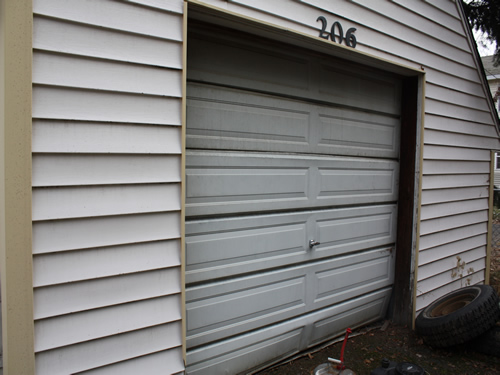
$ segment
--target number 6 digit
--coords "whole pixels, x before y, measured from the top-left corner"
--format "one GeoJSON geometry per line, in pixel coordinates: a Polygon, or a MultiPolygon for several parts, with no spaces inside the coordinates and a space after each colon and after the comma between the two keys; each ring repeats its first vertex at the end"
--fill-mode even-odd
{"type": "Polygon", "coordinates": [[[345,40],[345,44],[350,47],[355,48],[357,43],[356,37],[355,37],[354,33],[356,30],[356,28],[349,28],[346,34],[345,40]]]}

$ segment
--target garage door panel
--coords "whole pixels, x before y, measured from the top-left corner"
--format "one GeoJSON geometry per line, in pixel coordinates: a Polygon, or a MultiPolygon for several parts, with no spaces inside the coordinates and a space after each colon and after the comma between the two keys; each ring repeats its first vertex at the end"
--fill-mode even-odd
{"type": "Polygon", "coordinates": [[[386,289],[375,294],[378,298],[372,298],[360,299],[357,306],[353,306],[352,310],[336,314],[316,321],[312,326],[312,330],[308,347],[313,347],[326,341],[332,337],[338,336],[345,332],[345,329],[354,327],[361,322],[366,322],[363,324],[368,324],[371,322],[377,321],[385,317],[386,311],[390,301],[391,289],[386,289]]]}
{"type": "MultiPolygon", "coordinates": [[[[285,199],[289,201],[295,200],[306,201],[308,193],[309,168],[292,167],[291,162],[288,167],[257,165],[224,166],[220,165],[214,167],[200,168],[191,167],[187,172],[187,180],[189,185],[187,189],[188,205],[193,208],[199,205],[200,211],[204,205],[210,204],[212,209],[207,209],[197,214],[212,214],[227,213],[233,210],[242,211],[233,205],[245,205],[247,200],[252,204],[257,201],[280,201],[285,199]],[[232,204],[233,208],[223,206],[232,204]]],[[[241,159],[242,164],[246,164],[246,160],[241,159]]]]}
{"type": "Polygon", "coordinates": [[[392,76],[388,75],[380,74],[375,75],[373,71],[361,68],[347,70],[337,64],[322,62],[318,68],[320,79],[318,79],[319,87],[319,96],[324,102],[325,100],[338,105],[348,105],[362,108],[366,110],[371,110],[396,115],[400,113],[401,86],[399,81],[392,76]]]}
{"type": "Polygon", "coordinates": [[[364,67],[350,65],[346,68],[345,61],[330,58],[322,60],[315,54],[291,52],[268,45],[241,39],[237,40],[228,35],[223,36],[206,33],[205,35],[193,34],[190,43],[188,54],[189,80],[199,82],[208,82],[223,86],[270,93],[281,96],[302,98],[306,100],[324,102],[390,114],[398,115],[400,111],[401,86],[400,80],[393,75],[364,67]]]}
{"type": "Polygon", "coordinates": [[[377,202],[376,195],[387,200],[395,200],[397,196],[396,186],[397,164],[392,164],[388,163],[379,167],[387,169],[376,170],[377,165],[366,165],[366,160],[349,169],[340,165],[336,167],[319,167],[319,180],[320,190],[317,197],[321,202],[343,199],[344,204],[354,204],[353,196],[360,203],[377,202]]]}
{"type": "Polygon", "coordinates": [[[398,165],[397,161],[359,158],[325,157],[304,156],[298,157],[288,155],[211,152],[201,152],[189,151],[187,157],[186,178],[187,182],[186,197],[186,216],[198,216],[280,210],[285,209],[290,210],[314,207],[322,207],[345,205],[359,205],[365,203],[393,202],[397,200],[397,179],[398,165]]]}
{"type": "Polygon", "coordinates": [[[208,226],[203,222],[186,222],[186,282],[189,283],[220,278],[298,262],[308,258],[306,245],[307,237],[306,222],[308,218],[303,215],[296,215],[281,217],[258,217],[242,220],[220,219],[208,226]],[[206,227],[215,228],[216,224],[220,227],[211,230],[206,227]]]}
{"type": "Polygon", "coordinates": [[[250,276],[216,282],[207,285],[190,287],[186,289],[187,306],[187,346],[193,347],[238,334],[263,326],[294,317],[350,299],[389,286],[392,282],[392,257],[389,249],[379,249],[282,270],[275,270],[250,276]]]}
{"type": "Polygon", "coordinates": [[[358,296],[376,291],[376,290],[390,286],[393,281],[393,274],[392,267],[393,258],[390,248],[373,249],[366,252],[347,255],[337,258],[319,262],[306,268],[309,284],[307,285],[308,311],[318,310],[347,300],[354,299],[358,296]]]}
{"type": "Polygon", "coordinates": [[[234,150],[295,152],[355,156],[397,158],[399,151],[399,117],[374,113],[347,108],[320,105],[258,93],[204,84],[189,83],[187,146],[193,148],[234,150]]]}
{"type": "Polygon", "coordinates": [[[368,249],[370,246],[370,242],[375,238],[379,239],[384,238],[390,241],[395,239],[396,219],[396,207],[394,204],[391,211],[386,213],[382,212],[378,212],[374,214],[370,213],[370,210],[360,209],[364,213],[360,216],[349,217],[340,219],[329,219],[318,220],[316,224],[318,234],[317,238],[321,243],[321,247],[317,250],[324,251],[330,248],[349,244],[354,242],[359,243],[364,243],[368,249]]]}
{"type": "Polygon", "coordinates": [[[190,299],[188,306],[187,327],[190,340],[194,341],[203,327],[205,331],[220,331],[228,328],[230,324],[238,325],[243,321],[253,320],[260,315],[272,314],[276,315],[276,312],[298,308],[303,310],[305,306],[305,276],[302,270],[293,272],[264,274],[258,278],[245,278],[231,282],[231,287],[226,289],[224,293],[221,292],[221,285],[216,283],[210,286],[202,288],[195,287],[189,288],[186,292],[190,299]],[[217,309],[221,305],[224,309],[217,309]],[[271,289],[266,287],[272,285],[271,289]]]}
{"type": "Polygon", "coordinates": [[[368,261],[361,261],[358,263],[339,267],[333,263],[324,269],[319,270],[316,274],[316,283],[314,304],[316,307],[321,306],[327,306],[340,300],[351,297],[355,294],[361,295],[368,290],[372,290],[382,286],[386,286],[393,281],[392,268],[391,270],[392,263],[390,258],[391,254],[388,249],[382,249],[379,254],[384,257],[368,261]]]}
{"type": "Polygon", "coordinates": [[[196,349],[187,351],[187,374],[217,375],[224,373],[232,374],[247,373],[263,368],[326,340],[344,333],[347,327],[355,328],[361,325],[384,318],[392,290],[385,288],[344,303],[339,304],[292,319],[238,336],[196,349]]]}
{"type": "Polygon", "coordinates": [[[197,22],[190,24],[187,65],[187,94],[185,222],[185,259],[187,346],[187,374],[250,373],[343,333],[346,327],[354,328],[385,317],[393,285],[398,202],[402,79],[395,75],[314,52],[242,33],[197,22]],[[311,239],[317,243],[310,248],[311,239]]]}
{"type": "Polygon", "coordinates": [[[274,328],[271,332],[258,331],[247,335],[248,336],[238,338],[197,350],[189,351],[187,355],[187,362],[190,364],[187,369],[187,374],[198,375],[209,375],[232,374],[249,373],[251,369],[263,368],[288,357],[300,351],[300,343],[303,336],[304,326],[293,330],[293,325],[289,324],[283,327],[274,328]]]}
{"type": "Polygon", "coordinates": [[[399,118],[349,109],[336,108],[320,106],[318,119],[319,123],[319,146],[330,154],[397,158],[399,153],[399,118]]]}
{"type": "Polygon", "coordinates": [[[187,113],[189,124],[187,146],[193,148],[192,136],[210,137],[222,140],[229,138],[246,140],[261,140],[274,141],[273,145],[279,142],[293,142],[293,147],[298,143],[307,143],[308,139],[311,107],[298,101],[275,97],[268,95],[223,87],[189,83],[188,109],[187,113]]]}
{"type": "Polygon", "coordinates": [[[305,300],[306,294],[305,288],[306,284],[303,270],[293,272],[272,274],[264,274],[256,280],[243,279],[249,284],[244,285],[236,280],[229,291],[221,296],[219,283],[202,289],[190,288],[185,291],[191,300],[196,295],[203,293],[203,299],[186,304],[187,314],[186,318],[187,324],[187,347],[194,347],[238,334],[291,317],[303,314],[306,310],[305,300]]]}
{"type": "Polygon", "coordinates": [[[219,278],[290,265],[309,260],[319,259],[382,246],[393,246],[396,238],[396,205],[385,205],[331,210],[239,217],[220,219],[186,221],[186,283],[190,283],[213,280],[219,278]],[[307,242],[313,238],[322,243],[310,250],[307,242]]]}
{"type": "Polygon", "coordinates": [[[250,42],[245,43],[244,39],[234,39],[227,35],[216,35],[217,40],[213,40],[214,35],[208,32],[203,35],[191,33],[189,35],[188,68],[190,80],[216,83],[236,87],[254,88],[259,90],[276,91],[300,96],[309,91],[309,81],[308,77],[309,59],[269,47],[250,42]]]}

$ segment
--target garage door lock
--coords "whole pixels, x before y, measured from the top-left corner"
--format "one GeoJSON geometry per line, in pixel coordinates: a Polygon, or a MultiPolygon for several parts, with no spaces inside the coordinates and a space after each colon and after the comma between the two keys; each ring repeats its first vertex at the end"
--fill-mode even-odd
{"type": "Polygon", "coordinates": [[[320,242],[314,241],[316,240],[311,239],[309,242],[309,248],[311,249],[315,246],[320,245],[320,242]]]}

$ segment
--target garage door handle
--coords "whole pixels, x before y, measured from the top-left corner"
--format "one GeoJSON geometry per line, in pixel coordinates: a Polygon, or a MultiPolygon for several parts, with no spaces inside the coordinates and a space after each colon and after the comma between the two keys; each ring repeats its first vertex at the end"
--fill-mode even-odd
{"type": "Polygon", "coordinates": [[[309,248],[311,249],[315,246],[320,245],[320,242],[318,242],[314,240],[310,240],[309,243],[309,248]]]}

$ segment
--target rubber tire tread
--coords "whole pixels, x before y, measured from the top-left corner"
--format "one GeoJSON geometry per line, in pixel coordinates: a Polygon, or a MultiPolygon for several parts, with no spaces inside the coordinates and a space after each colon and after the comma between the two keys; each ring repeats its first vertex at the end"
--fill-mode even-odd
{"type": "Polygon", "coordinates": [[[438,348],[452,346],[462,344],[475,338],[492,328],[500,318],[500,300],[495,290],[491,286],[485,285],[468,286],[444,295],[423,309],[415,321],[415,327],[417,332],[423,339],[427,345],[438,348]],[[445,315],[437,317],[432,317],[431,313],[437,306],[446,301],[462,294],[468,295],[472,293],[476,294],[473,300],[465,306],[445,315]]]}
{"type": "Polygon", "coordinates": [[[488,355],[493,356],[500,357],[500,325],[495,325],[495,326],[476,338],[470,342],[472,350],[488,355]]]}

